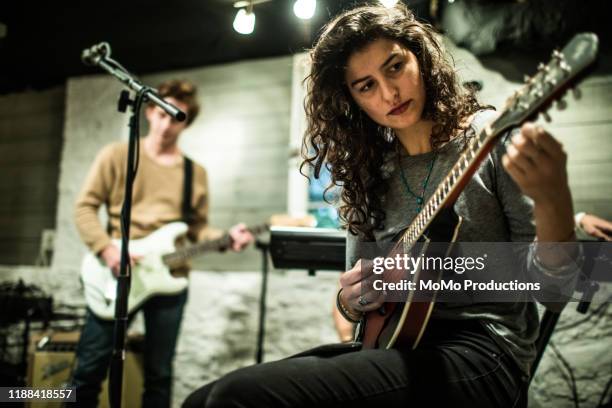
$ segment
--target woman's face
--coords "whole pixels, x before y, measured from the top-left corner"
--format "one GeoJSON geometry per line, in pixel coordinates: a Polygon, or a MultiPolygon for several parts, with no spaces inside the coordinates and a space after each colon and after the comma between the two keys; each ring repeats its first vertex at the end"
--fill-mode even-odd
{"type": "Polygon", "coordinates": [[[346,83],[354,100],[363,111],[377,124],[397,130],[409,128],[419,122],[425,105],[425,88],[421,77],[419,65],[416,57],[413,53],[396,41],[380,38],[349,57],[345,74],[346,83]]]}

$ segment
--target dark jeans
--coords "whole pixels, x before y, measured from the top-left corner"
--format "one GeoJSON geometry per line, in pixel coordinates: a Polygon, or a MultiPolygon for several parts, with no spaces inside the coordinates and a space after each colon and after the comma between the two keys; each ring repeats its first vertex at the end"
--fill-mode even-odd
{"type": "Polygon", "coordinates": [[[188,397],[183,407],[229,408],[234,407],[317,407],[428,407],[444,406],[461,407],[510,407],[523,405],[522,394],[525,390],[522,373],[514,361],[503,353],[478,321],[465,322],[433,321],[416,351],[385,350],[379,349],[348,352],[332,355],[322,355],[318,349],[283,360],[239,369],[197,390],[188,397]]]}
{"type": "MultiPolygon", "coordinates": [[[[172,366],[177,338],[184,307],[187,299],[187,290],[179,295],[165,296],[157,296],[147,300],[143,307],[146,334],[144,345],[144,369],[145,375],[142,402],[143,407],[169,407],[171,403],[172,366]]],[[[114,322],[100,319],[88,310],[85,324],[76,351],[76,367],[73,374],[72,385],[76,387],[77,406],[84,407],[96,407],[98,403],[98,398],[101,388],[101,383],[107,375],[112,354],[114,322]]]]}

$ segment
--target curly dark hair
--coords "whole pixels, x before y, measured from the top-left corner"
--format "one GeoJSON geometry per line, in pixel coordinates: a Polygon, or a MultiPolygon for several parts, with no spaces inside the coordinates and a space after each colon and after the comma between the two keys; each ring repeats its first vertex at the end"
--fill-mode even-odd
{"type": "Polygon", "coordinates": [[[329,188],[340,185],[342,204],[339,209],[340,218],[354,235],[360,233],[369,239],[373,238],[373,230],[382,228],[385,216],[380,199],[389,190],[382,169],[386,155],[398,148],[398,142],[381,136],[385,134],[385,129],[369,118],[353,100],[345,80],[345,71],[349,57],[375,41],[382,38],[398,42],[412,52],[417,58],[425,87],[426,99],[422,117],[435,123],[431,137],[431,149],[436,149],[449,140],[454,133],[463,128],[461,124],[462,120],[483,107],[477,101],[472,90],[460,87],[452,65],[447,59],[435,35],[435,29],[428,24],[417,21],[413,13],[402,4],[389,9],[381,6],[359,7],[343,13],[328,23],[310,53],[312,70],[305,80],[307,87],[305,106],[307,118],[307,128],[303,144],[302,154],[304,159],[300,169],[304,175],[304,166],[314,167],[316,178],[323,163],[331,172],[332,184],[329,188]]]}

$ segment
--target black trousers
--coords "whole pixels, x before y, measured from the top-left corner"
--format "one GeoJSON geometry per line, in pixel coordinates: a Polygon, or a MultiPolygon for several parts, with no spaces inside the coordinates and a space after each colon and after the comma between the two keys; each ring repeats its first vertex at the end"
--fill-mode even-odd
{"type": "Polygon", "coordinates": [[[517,407],[525,405],[525,385],[522,372],[511,358],[503,353],[478,321],[432,321],[418,349],[413,351],[387,350],[376,349],[336,353],[322,352],[316,349],[282,360],[239,369],[197,390],[188,397],[183,406],[216,408],[277,407],[370,407],[374,406],[395,407],[422,407],[441,406],[464,407],[517,407]]]}

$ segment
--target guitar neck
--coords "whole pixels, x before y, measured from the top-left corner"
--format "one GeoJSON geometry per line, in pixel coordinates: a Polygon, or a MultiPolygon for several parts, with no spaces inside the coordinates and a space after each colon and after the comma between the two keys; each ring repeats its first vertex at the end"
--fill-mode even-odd
{"type": "MultiPolygon", "coordinates": [[[[215,239],[202,241],[178,250],[172,253],[167,254],[161,257],[163,261],[167,266],[179,265],[184,263],[194,257],[209,252],[218,252],[226,249],[230,247],[232,243],[232,239],[229,234],[225,233],[222,237],[215,239]]],[[[269,225],[264,224],[252,227],[246,229],[254,235],[261,234],[269,229],[269,225]]]]}
{"type": "Polygon", "coordinates": [[[487,155],[493,148],[497,139],[501,135],[501,131],[494,132],[490,123],[480,132],[470,139],[465,150],[464,150],[455,164],[439,185],[423,207],[422,211],[416,217],[406,231],[398,244],[403,242],[409,245],[413,245],[425,231],[431,222],[442,208],[452,206],[471,178],[487,155]]]}

